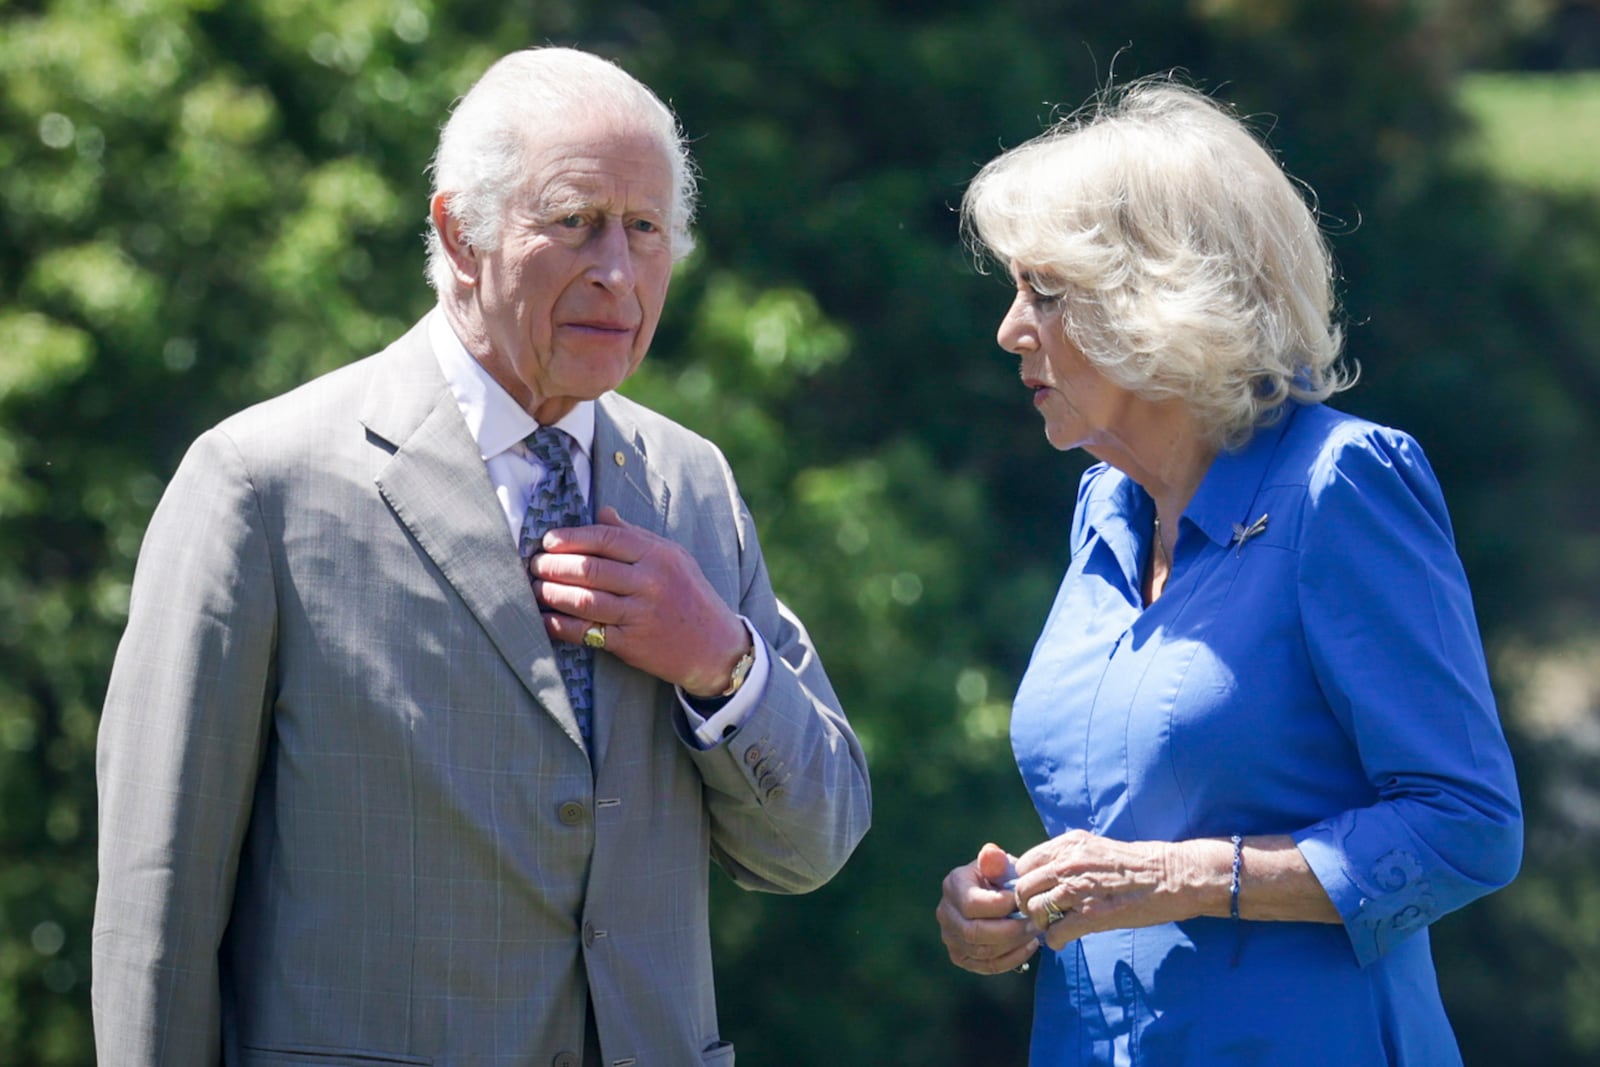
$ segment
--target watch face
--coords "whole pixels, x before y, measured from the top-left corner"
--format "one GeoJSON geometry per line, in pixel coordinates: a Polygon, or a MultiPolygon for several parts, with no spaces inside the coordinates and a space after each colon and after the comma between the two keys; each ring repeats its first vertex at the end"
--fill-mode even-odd
{"type": "Polygon", "coordinates": [[[725,697],[734,695],[742,685],[754,661],[753,652],[746,652],[735,665],[732,671],[729,687],[720,695],[725,697]]]}

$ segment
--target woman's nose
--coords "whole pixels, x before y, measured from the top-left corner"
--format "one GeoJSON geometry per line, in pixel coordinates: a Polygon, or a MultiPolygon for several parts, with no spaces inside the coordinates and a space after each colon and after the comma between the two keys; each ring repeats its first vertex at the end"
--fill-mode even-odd
{"type": "Polygon", "coordinates": [[[1001,322],[997,332],[997,342],[1001,348],[1015,355],[1022,355],[1036,348],[1038,343],[1037,331],[1020,294],[1013,302],[1001,322]]]}

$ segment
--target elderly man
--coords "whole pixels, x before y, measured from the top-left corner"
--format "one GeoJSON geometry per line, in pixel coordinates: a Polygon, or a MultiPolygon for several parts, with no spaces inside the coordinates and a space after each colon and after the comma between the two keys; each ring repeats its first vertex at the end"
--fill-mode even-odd
{"type": "Polygon", "coordinates": [[[674,117],[651,92],[610,63],[576,51],[545,49],[514,53],[492,67],[452,113],[434,159],[429,271],[439,306],[386,350],[227,420],[197,441],[172,481],[146,537],[103,717],[99,753],[101,873],[94,928],[94,1018],[101,1065],[691,1065],[734,1062],[715,1019],[707,902],[710,859],[746,888],[804,893],[834,875],[867,829],[871,803],[864,759],[802,625],[774,598],[751,520],[722,455],[704,439],[613,393],[646,354],[693,211],[693,172],[674,117]]]}

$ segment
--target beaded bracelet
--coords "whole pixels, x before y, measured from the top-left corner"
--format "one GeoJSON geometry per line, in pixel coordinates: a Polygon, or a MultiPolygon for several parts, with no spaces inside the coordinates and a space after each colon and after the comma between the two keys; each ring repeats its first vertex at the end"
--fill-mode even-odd
{"type": "Polygon", "coordinates": [[[1230,888],[1230,917],[1235,920],[1240,919],[1239,904],[1240,882],[1242,863],[1242,835],[1235,834],[1230,838],[1233,848],[1233,855],[1230,888]]]}

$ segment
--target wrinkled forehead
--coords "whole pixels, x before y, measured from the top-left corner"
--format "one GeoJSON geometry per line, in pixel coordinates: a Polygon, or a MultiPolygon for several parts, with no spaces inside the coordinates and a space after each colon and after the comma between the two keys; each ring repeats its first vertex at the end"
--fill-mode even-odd
{"type": "Polygon", "coordinates": [[[597,117],[586,121],[558,124],[542,135],[532,134],[526,153],[527,177],[523,190],[535,203],[547,206],[596,206],[614,210],[645,211],[668,215],[673,204],[675,177],[671,157],[659,134],[645,123],[619,122],[597,117]]]}

